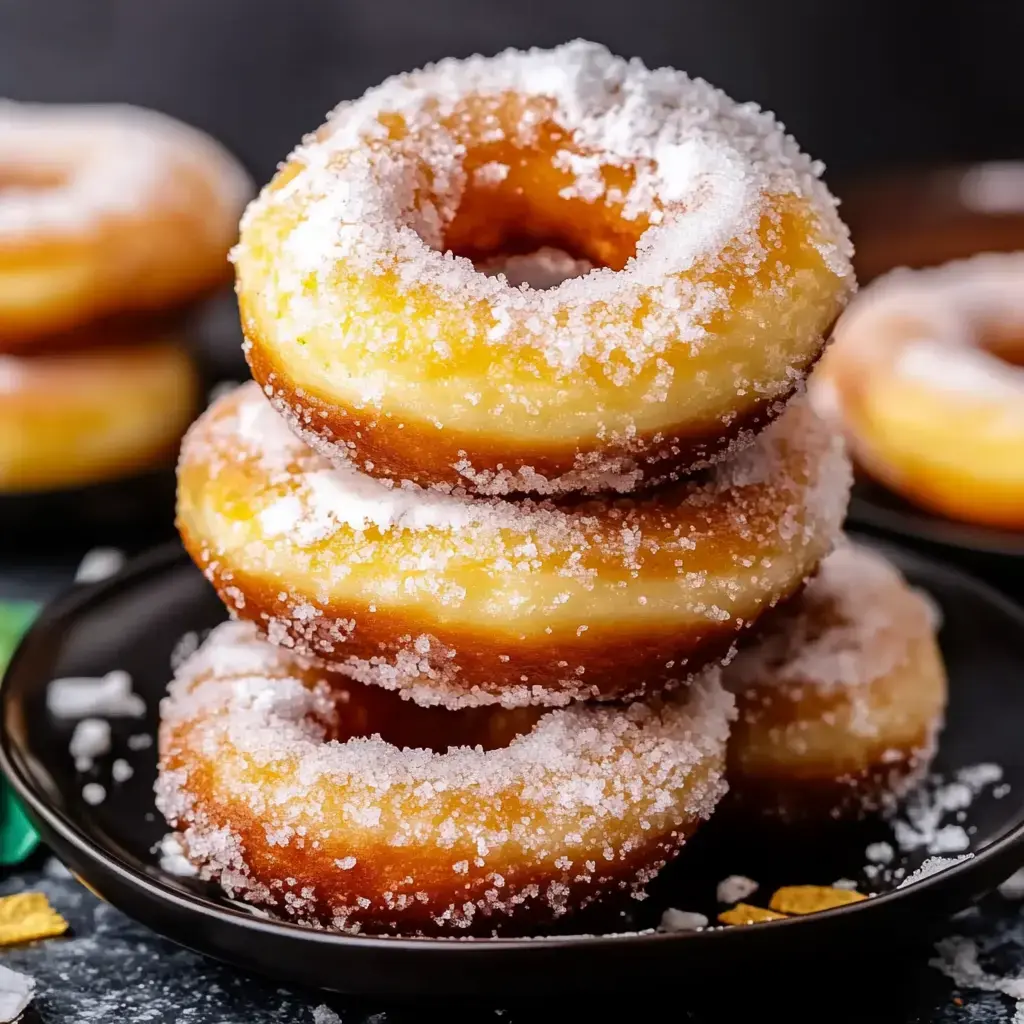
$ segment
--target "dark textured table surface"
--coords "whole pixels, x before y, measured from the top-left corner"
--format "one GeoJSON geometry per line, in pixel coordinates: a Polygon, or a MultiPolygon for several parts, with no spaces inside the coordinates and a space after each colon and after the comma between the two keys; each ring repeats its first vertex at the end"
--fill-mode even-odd
{"type": "MultiPolygon", "coordinates": [[[[478,1007],[453,1002],[407,1005],[369,1004],[286,988],[242,974],[167,942],[94,897],[52,860],[6,877],[0,885],[0,894],[42,890],[72,925],[68,936],[4,950],[0,963],[36,977],[37,995],[24,1021],[51,1024],[295,1024],[401,1024],[438,1019],[515,1022],[631,1020],[663,1016],[666,1000],[673,1009],[674,1019],[701,1024],[733,1020],[758,1020],[767,1007],[786,1005],[788,1021],[805,1019],[798,1007],[799,988],[803,983],[798,968],[762,998],[753,993],[751,1005],[739,1004],[734,994],[706,1009],[695,1009],[684,988],[673,992],[646,991],[639,977],[631,1014],[623,1017],[623,1004],[605,999],[595,1007],[579,1001],[564,1005],[524,1003],[521,1007],[478,1007]]],[[[852,963],[849,985],[841,985],[807,1010],[806,1019],[831,1024],[951,1024],[955,1022],[1008,1023],[1015,1020],[1015,998],[956,984],[928,962],[940,953],[927,945],[900,965],[898,985],[870,986],[852,963]]],[[[982,951],[981,964],[993,973],[983,984],[1024,972],[1024,904],[995,895],[950,923],[946,941],[976,940],[982,951]]]]}
{"type": "MultiPolygon", "coordinates": [[[[446,1018],[463,1022],[618,1021],[662,1017],[667,1002],[675,1019],[700,1024],[761,1020],[769,1008],[784,1007],[786,1020],[834,1024],[1024,1024],[1024,902],[996,894],[951,922],[937,949],[928,942],[900,957],[890,978],[865,978],[851,962],[848,977],[821,991],[796,963],[790,975],[773,981],[768,990],[740,984],[727,994],[702,997],[681,985],[675,992],[649,990],[638,977],[636,995],[626,1003],[603,998],[599,1004],[530,1002],[525,992],[523,1005],[502,1007],[469,1005],[462,1001],[389,1005],[386,998],[374,1004],[286,988],[245,974],[173,945],[93,896],[42,850],[26,865],[0,878],[0,896],[23,891],[43,891],[71,926],[68,936],[0,951],[0,963],[36,978],[36,996],[24,1017],[25,1024],[300,1024],[404,1024],[446,1018]]],[[[0,576],[0,597],[42,600],[71,583],[78,555],[71,553],[45,561],[8,557],[0,576]]]]}

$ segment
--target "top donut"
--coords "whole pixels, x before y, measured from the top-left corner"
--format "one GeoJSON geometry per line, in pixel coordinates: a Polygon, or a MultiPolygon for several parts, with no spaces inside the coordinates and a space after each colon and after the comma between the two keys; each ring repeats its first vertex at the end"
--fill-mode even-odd
{"type": "Polygon", "coordinates": [[[380,477],[488,494],[627,491],[708,465],[752,438],[800,385],[854,287],[849,239],[819,172],[772,116],[670,68],[652,70],[579,40],[557,48],[451,60],[395,77],[336,109],[318,132],[306,138],[246,212],[234,256],[247,353],[254,374],[294,430],[323,454],[380,477]]]}

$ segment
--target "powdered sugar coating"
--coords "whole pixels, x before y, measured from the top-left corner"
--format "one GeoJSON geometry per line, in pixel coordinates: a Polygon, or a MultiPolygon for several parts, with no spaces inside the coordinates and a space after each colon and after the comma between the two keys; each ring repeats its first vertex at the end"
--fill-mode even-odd
{"type": "Polygon", "coordinates": [[[756,813],[792,820],[860,816],[867,812],[890,807],[920,781],[932,760],[943,721],[947,690],[941,653],[935,639],[935,616],[930,602],[910,588],[893,565],[872,550],[846,543],[831,554],[800,596],[776,614],[756,642],[740,652],[724,672],[724,682],[737,696],[738,718],[729,749],[729,772],[738,800],[756,813]]]}
{"type": "MultiPolygon", "coordinates": [[[[364,273],[378,274],[397,258],[398,287],[432,278],[458,302],[480,297],[492,306],[495,336],[524,297],[518,290],[441,251],[443,223],[452,217],[464,182],[459,162],[464,152],[442,125],[469,96],[499,97],[512,93],[544,100],[542,112],[529,110],[515,128],[527,145],[544,117],[569,134],[578,152],[566,146],[563,161],[574,174],[574,190],[596,189],[592,199],[607,196],[599,170],[608,164],[628,169],[635,177],[622,199],[624,219],[645,218],[652,226],[627,273],[596,269],[584,279],[566,280],[546,296],[530,296],[530,314],[544,318],[534,337],[553,366],[571,366],[587,355],[597,357],[644,340],[656,346],[654,323],[641,336],[558,328],[558,308],[574,298],[615,302],[616,293],[628,285],[665,290],[650,317],[677,320],[688,306],[708,308],[715,300],[671,293],[665,278],[686,271],[702,259],[716,259],[726,246],[752,242],[770,195],[795,195],[811,204],[824,236],[818,243],[837,274],[849,275],[847,233],[835,215],[835,202],[818,179],[820,171],[769,116],[752,104],[738,105],[706,83],[666,67],[651,72],[638,61],[624,61],[597,44],[576,42],[551,50],[507,51],[496,57],[446,61],[390,80],[332,111],[326,130],[308,138],[293,156],[303,169],[281,188],[266,191],[247,211],[242,229],[265,209],[299,194],[307,198],[305,221],[287,238],[281,258],[296,275],[327,275],[331,260],[343,256],[364,273]],[[425,159],[435,179],[431,206],[416,207],[411,191],[416,171],[374,145],[388,138],[384,117],[396,115],[415,130],[429,132],[425,159]],[[685,230],[668,231],[680,216],[687,203],[685,230]]],[[[506,128],[495,119],[492,131],[502,134],[506,128]]],[[[296,301],[290,290],[281,300],[296,301]]]]}
{"type": "MultiPolygon", "coordinates": [[[[698,820],[708,816],[726,788],[720,767],[734,705],[712,669],[682,697],[643,706],[604,708],[585,706],[531,714],[534,725],[500,748],[451,747],[444,753],[393,745],[376,736],[372,716],[350,739],[346,716],[358,716],[363,705],[358,684],[340,684],[288,653],[263,642],[250,624],[228,623],[217,628],[199,651],[181,666],[162,707],[161,770],[156,792],[160,809],[183,836],[186,847],[205,877],[217,877],[227,891],[304,923],[353,930],[410,922],[414,930],[465,931],[476,919],[523,915],[550,920],[608,891],[640,889],[675,851],[698,820]]],[[[402,715],[433,714],[397,703],[402,715]]]]}
{"type": "Polygon", "coordinates": [[[658,461],[678,470],[721,453],[739,422],[765,416],[770,404],[787,398],[821,350],[823,339],[853,286],[848,238],[815,166],[769,116],[671,68],[652,70],[613,56],[599,45],[577,41],[557,48],[445,62],[391,80],[333,111],[326,126],[306,141],[247,211],[234,257],[253,373],[292,414],[294,424],[376,475],[499,488],[547,480],[546,493],[574,488],[594,492],[610,476],[625,490],[658,461]],[[576,232],[586,273],[548,275],[548,288],[519,287],[519,279],[482,272],[453,239],[468,208],[494,210],[463,240],[503,259],[504,234],[576,232]],[[405,464],[390,434],[405,428],[409,436],[436,435],[452,449],[444,466],[405,464]],[[544,173],[519,186],[516,176],[529,161],[540,161],[544,173]],[[514,154],[507,163],[487,157],[495,146],[514,154]]]}
{"type": "Polygon", "coordinates": [[[824,689],[866,686],[905,662],[910,637],[933,633],[934,616],[929,599],[907,588],[899,571],[882,556],[862,546],[844,543],[827,558],[794,605],[782,613],[780,622],[755,644],[740,652],[727,669],[727,683],[734,692],[751,685],[808,685],[824,689]]]}
{"type": "Polygon", "coordinates": [[[563,704],[570,699],[634,696],[683,681],[709,656],[723,656],[735,635],[811,573],[838,535],[851,479],[841,445],[802,404],[794,407],[752,446],[704,478],[635,500],[565,503],[474,498],[375,479],[350,468],[332,468],[286,430],[253,383],[222,399],[198,422],[185,441],[179,473],[179,521],[187,547],[217,586],[233,614],[259,621],[272,641],[327,660],[360,680],[400,690],[422,704],[563,704]],[[630,642],[643,645],[630,674],[614,671],[617,651],[630,642]]]}
{"type": "Polygon", "coordinates": [[[15,182],[0,189],[0,249],[24,240],[91,234],[104,217],[134,216],[147,209],[167,202],[177,190],[175,171],[183,165],[200,167],[208,174],[222,209],[210,211],[205,221],[215,242],[224,236],[222,218],[238,213],[255,190],[252,181],[234,158],[208,135],[155,111],[121,105],[54,105],[0,100],[0,178],[9,177],[15,182]],[[16,183],[23,177],[27,183],[23,188],[16,183]]]}

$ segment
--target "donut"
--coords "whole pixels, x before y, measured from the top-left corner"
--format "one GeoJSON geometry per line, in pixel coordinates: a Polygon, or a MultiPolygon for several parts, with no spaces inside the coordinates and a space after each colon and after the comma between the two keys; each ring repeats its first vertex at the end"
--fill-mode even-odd
{"type": "Polygon", "coordinates": [[[487,933],[503,922],[535,929],[609,894],[639,894],[715,807],[726,787],[722,770],[732,702],[713,668],[681,695],[648,705],[518,709],[480,708],[456,712],[416,706],[392,693],[329,674],[285,649],[267,644],[249,623],[223,623],[179,670],[161,707],[157,804],[204,877],[217,879],[230,896],[254,902],[298,923],[352,932],[392,930],[407,934],[487,933]]]}
{"type": "Polygon", "coordinates": [[[175,335],[149,334],[111,345],[109,335],[93,335],[80,351],[28,356],[0,356],[0,493],[27,493],[59,490],[125,477],[162,464],[173,466],[176,447],[198,408],[198,374],[182,342],[175,335]]]}
{"type": "Polygon", "coordinates": [[[251,371],[295,431],[325,456],[379,477],[483,494],[629,491],[707,465],[742,446],[783,407],[817,357],[853,286],[848,237],[818,172],[771,116],[672,69],[651,70],[581,40],[557,48],[451,60],[395,77],[335,110],[326,124],[297,150],[246,212],[233,258],[251,371]],[[495,259],[561,249],[569,265],[538,288],[486,270],[495,259]]]}
{"type": "Polygon", "coordinates": [[[446,495],[412,485],[394,486],[349,467],[333,466],[290,433],[253,381],[213,404],[188,432],[179,461],[177,525],[186,547],[234,615],[256,621],[272,641],[325,661],[359,679],[400,690],[421,703],[461,707],[477,704],[563,704],[573,698],[627,699],[674,684],[728,650],[737,634],[774,603],[797,590],[837,538],[848,498],[851,471],[840,441],[804,403],[796,403],[749,448],[704,475],[642,496],[558,501],[446,495]]]}
{"type": "Polygon", "coordinates": [[[724,672],[723,683],[737,698],[737,715],[727,753],[730,800],[737,810],[791,822],[853,817],[890,806],[922,777],[931,761],[944,714],[947,689],[943,660],[936,641],[936,615],[929,599],[910,588],[896,569],[879,554],[858,545],[839,546],[822,564],[818,577],[766,627],[758,642],[741,651],[724,672]]]}
{"type": "Polygon", "coordinates": [[[922,271],[895,271],[865,289],[838,326],[835,341],[811,387],[820,408],[833,416],[848,436],[853,456],[865,472],[917,506],[953,520],[1006,529],[1024,529],[1024,254],[988,254],[922,271]]]}
{"type": "Polygon", "coordinates": [[[0,351],[18,351],[43,336],[120,313],[160,310],[181,304],[223,282],[231,273],[225,257],[236,236],[238,219],[253,190],[247,174],[219,144],[201,132],[154,111],[115,105],[48,105],[0,100],[0,351]]]}

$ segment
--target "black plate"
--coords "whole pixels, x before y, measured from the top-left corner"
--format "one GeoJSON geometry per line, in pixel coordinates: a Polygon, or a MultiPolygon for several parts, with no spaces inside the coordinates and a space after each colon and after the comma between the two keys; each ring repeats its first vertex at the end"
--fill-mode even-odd
{"type": "Polygon", "coordinates": [[[803,918],[756,926],[676,934],[646,933],[667,906],[714,913],[714,883],[736,871],[761,880],[764,894],[781,883],[828,883],[840,876],[857,876],[865,865],[864,844],[889,834],[881,821],[850,829],[821,828],[814,836],[745,829],[738,839],[728,824],[712,821],[652,889],[651,898],[626,910],[609,906],[575,919],[573,931],[526,939],[430,940],[336,935],[260,918],[223,897],[216,888],[162,873],[150,848],[166,830],[152,808],[155,751],[129,752],[128,735],[155,729],[171,651],[183,633],[213,626],[224,610],[176,545],[145,555],[112,580],[73,592],[47,609],[24,640],[0,689],[0,761],[46,840],[79,876],[107,901],[183,945],[264,974],[331,990],[391,997],[450,993],[493,997],[614,991],[635,993],[638,979],[687,984],[750,972],[788,970],[824,957],[841,974],[853,954],[861,971],[866,957],[923,934],[1000,882],[1024,860],[1024,686],[1024,612],[977,581],[917,557],[890,552],[911,579],[931,592],[943,610],[942,642],[951,678],[950,723],[942,740],[937,768],[945,772],[987,760],[1002,764],[1010,793],[981,796],[969,810],[974,857],[900,890],[879,882],[880,895],[865,902],[803,918]],[[70,728],[49,718],[45,708],[45,686],[55,676],[100,674],[114,667],[129,670],[149,709],[144,722],[116,722],[113,756],[130,758],[136,773],[125,785],[111,784],[108,758],[92,774],[109,788],[105,803],[89,807],[67,750],[70,728]]]}
{"type": "Polygon", "coordinates": [[[911,504],[879,483],[858,475],[854,488],[849,513],[849,520],[854,526],[861,525],[895,535],[913,542],[924,541],[930,544],[958,549],[964,553],[999,557],[1024,558],[1024,531],[1010,531],[961,523],[932,514],[911,504]]]}
{"type": "Polygon", "coordinates": [[[0,493],[0,551],[6,553],[32,547],[44,552],[75,550],[94,545],[110,545],[123,548],[133,547],[137,549],[167,540],[174,535],[175,472],[173,459],[168,459],[163,466],[127,477],[68,489],[25,493],[0,493]]]}

